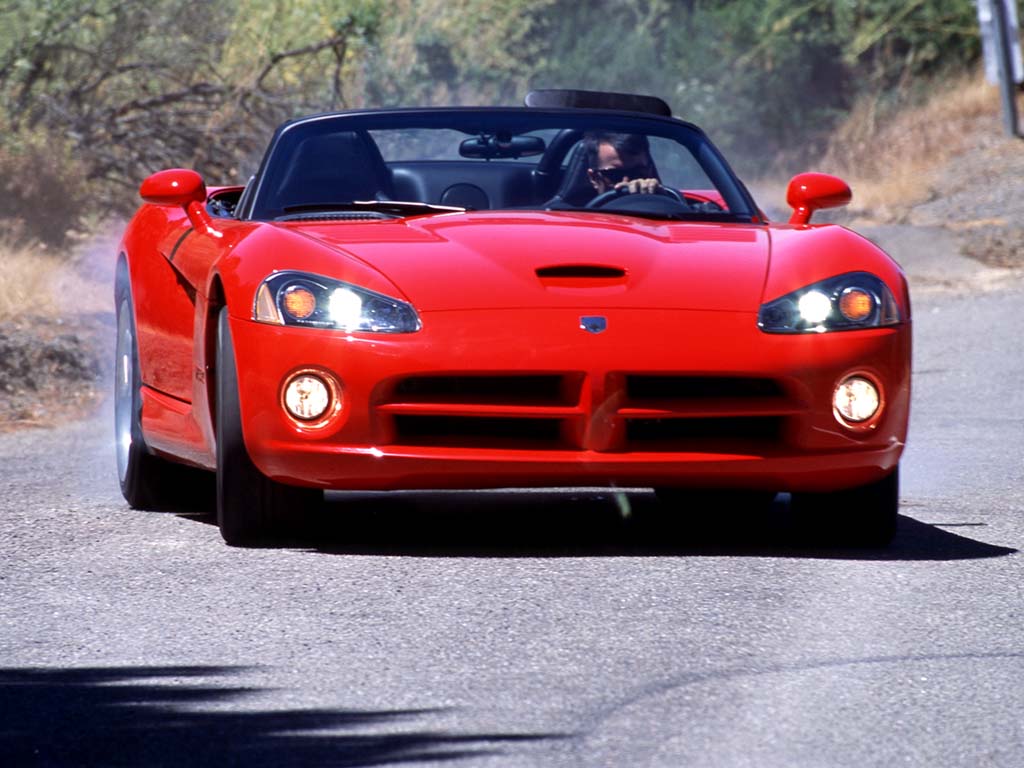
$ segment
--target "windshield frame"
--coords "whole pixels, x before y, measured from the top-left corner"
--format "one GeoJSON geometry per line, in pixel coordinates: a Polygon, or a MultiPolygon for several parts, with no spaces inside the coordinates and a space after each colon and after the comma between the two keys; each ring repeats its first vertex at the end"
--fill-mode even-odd
{"type": "MultiPolygon", "coordinates": [[[[570,128],[644,134],[678,141],[688,149],[723,197],[729,209],[726,216],[706,216],[708,220],[742,221],[746,223],[760,223],[763,219],[756,204],[745,187],[717,148],[700,128],[680,119],[639,113],[584,109],[541,109],[529,107],[440,107],[364,110],[355,110],[312,115],[284,123],[275,131],[251,184],[254,190],[245,196],[244,207],[236,213],[241,220],[271,221],[280,216],[281,211],[267,205],[272,192],[264,182],[276,172],[298,140],[338,131],[363,131],[416,128],[448,128],[471,135],[500,128],[519,134],[551,128],[570,128]]],[[[546,210],[539,207],[492,210],[546,210]]]]}

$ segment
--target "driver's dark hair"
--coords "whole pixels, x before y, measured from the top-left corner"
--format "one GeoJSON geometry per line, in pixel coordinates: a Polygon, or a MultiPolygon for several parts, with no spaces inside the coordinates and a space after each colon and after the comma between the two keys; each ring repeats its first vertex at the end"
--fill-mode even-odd
{"type": "Polygon", "coordinates": [[[610,144],[621,157],[628,155],[643,157],[647,163],[653,167],[650,152],[650,148],[647,136],[642,134],[602,132],[589,132],[584,135],[583,142],[586,155],[587,167],[596,170],[598,166],[598,149],[601,144],[610,144]]]}

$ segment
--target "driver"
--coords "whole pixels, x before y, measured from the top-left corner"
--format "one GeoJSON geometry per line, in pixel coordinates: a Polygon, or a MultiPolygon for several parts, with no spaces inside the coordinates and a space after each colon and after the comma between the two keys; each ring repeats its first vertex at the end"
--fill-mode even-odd
{"type": "Polygon", "coordinates": [[[613,190],[618,190],[623,194],[653,194],[661,184],[651,156],[647,137],[639,134],[592,132],[585,135],[583,141],[586,155],[588,179],[598,195],[613,190]]]}

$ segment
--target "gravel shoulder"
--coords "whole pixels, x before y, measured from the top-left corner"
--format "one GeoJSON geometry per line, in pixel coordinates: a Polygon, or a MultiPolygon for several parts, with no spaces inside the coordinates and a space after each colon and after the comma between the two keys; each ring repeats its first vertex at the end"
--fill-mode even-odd
{"type": "Polygon", "coordinates": [[[950,288],[960,290],[990,290],[1018,282],[1024,274],[1024,141],[992,132],[979,135],[969,150],[953,158],[934,174],[930,199],[899,213],[897,224],[880,224],[869,219],[851,222],[852,226],[887,249],[906,270],[915,289],[950,288]]]}
{"type": "Polygon", "coordinates": [[[49,427],[87,416],[97,409],[107,388],[110,356],[105,354],[113,335],[112,314],[93,314],[63,318],[29,318],[0,323],[0,432],[29,427],[49,427]]]}
{"type": "MultiPolygon", "coordinates": [[[[109,391],[112,378],[114,326],[113,303],[113,274],[118,237],[124,225],[120,220],[105,223],[93,236],[79,238],[61,269],[52,275],[50,265],[39,267],[46,279],[34,281],[34,287],[50,292],[40,297],[35,311],[15,316],[0,316],[0,433],[31,427],[52,427],[89,416],[97,410],[109,391]]],[[[33,264],[16,266],[22,273],[33,264]]]]}

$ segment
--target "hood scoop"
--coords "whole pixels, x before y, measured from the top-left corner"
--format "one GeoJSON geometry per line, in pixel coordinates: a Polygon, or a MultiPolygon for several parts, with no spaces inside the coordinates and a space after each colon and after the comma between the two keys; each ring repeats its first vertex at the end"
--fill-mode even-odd
{"type": "Polygon", "coordinates": [[[549,289],[582,289],[586,290],[601,289],[624,289],[626,284],[626,271],[620,267],[590,264],[564,264],[538,267],[535,271],[542,285],[549,289]]]}
{"type": "Polygon", "coordinates": [[[620,279],[625,277],[625,270],[619,267],[606,266],[589,264],[566,264],[536,268],[536,273],[541,280],[566,278],[587,279],[620,279]]]}

